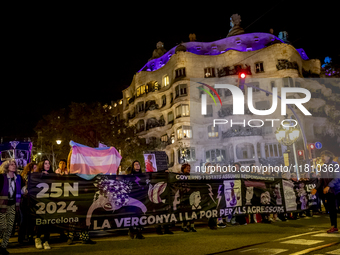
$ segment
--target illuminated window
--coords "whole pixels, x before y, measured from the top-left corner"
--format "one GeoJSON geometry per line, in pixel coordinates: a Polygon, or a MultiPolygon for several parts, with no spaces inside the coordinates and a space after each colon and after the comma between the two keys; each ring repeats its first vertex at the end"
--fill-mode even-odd
{"type": "Polygon", "coordinates": [[[171,138],[171,143],[173,144],[175,141],[175,135],[176,134],[172,133],[171,138]]]}
{"type": "Polygon", "coordinates": [[[226,154],[224,149],[214,149],[212,150],[206,151],[206,162],[212,162],[216,163],[225,162],[226,158],[226,154]]]}
{"type": "Polygon", "coordinates": [[[115,108],[117,105],[117,103],[115,103],[114,106],[115,108]]]}
{"type": "Polygon", "coordinates": [[[147,90],[146,85],[143,85],[137,88],[136,97],[137,95],[137,97],[146,93],[148,89],[147,90]]]}
{"type": "Polygon", "coordinates": [[[191,126],[182,126],[177,129],[177,139],[179,140],[185,138],[192,138],[192,130],[191,126]]]}
{"type": "Polygon", "coordinates": [[[178,158],[178,163],[182,164],[188,161],[194,161],[196,160],[195,153],[195,148],[186,148],[184,149],[179,149],[177,150],[178,158]]]}
{"type": "Polygon", "coordinates": [[[208,127],[208,137],[211,138],[218,138],[219,136],[218,128],[216,125],[215,127],[212,125],[208,127]]]}
{"type": "Polygon", "coordinates": [[[189,105],[185,104],[181,105],[180,105],[176,107],[176,118],[180,117],[189,116],[190,112],[189,114],[189,105]]]}
{"type": "Polygon", "coordinates": [[[147,86],[143,85],[139,88],[141,88],[140,94],[143,95],[141,94],[145,94],[146,90],[145,92],[145,87],[147,86]]]}
{"type": "Polygon", "coordinates": [[[166,133],[165,136],[164,134],[161,138],[161,141],[165,143],[168,141],[168,137],[166,133]]]}
{"type": "Polygon", "coordinates": [[[121,105],[123,102],[123,100],[120,100],[119,104],[121,105]]]}
{"type": "Polygon", "coordinates": [[[215,77],[215,69],[213,68],[204,68],[204,77],[207,78],[211,77],[215,77]]]}
{"type": "Polygon", "coordinates": [[[163,86],[168,86],[169,84],[169,76],[167,75],[163,77],[163,86]]]}

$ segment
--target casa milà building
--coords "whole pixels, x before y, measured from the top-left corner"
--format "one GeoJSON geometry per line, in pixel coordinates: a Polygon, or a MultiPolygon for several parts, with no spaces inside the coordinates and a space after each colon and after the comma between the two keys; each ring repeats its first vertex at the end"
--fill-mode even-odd
{"type": "MultiPolygon", "coordinates": [[[[226,104],[215,111],[208,113],[207,122],[202,125],[193,125],[192,114],[194,109],[190,109],[190,99],[195,98],[200,99],[200,91],[190,91],[190,80],[194,78],[210,79],[213,83],[224,77],[238,79],[238,70],[246,69],[248,73],[247,78],[258,79],[267,78],[259,86],[271,92],[272,87],[300,87],[295,78],[302,78],[304,73],[320,74],[321,62],[316,59],[309,59],[303,49],[297,49],[287,41],[287,31],[280,32],[279,36],[275,36],[272,30],[268,33],[245,33],[240,26],[240,17],[234,14],[231,18],[231,28],[226,38],[210,42],[196,42],[194,33],[189,35],[190,41],[182,43],[169,50],[165,50],[163,42],[159,42],[151,57],[143,67],[135,74],[129,87],[122,91],[123,97],[116,105],[121,107],[120,116],[136,127],[136,134],[149,142],[153,139],[159,143],[158,150],[163,150],[167,153],[169,162],[169,169],[174,172],[180,172],[181,163],[188,162],[193,166],[201,166],[208,162],[216,163],[223,165],[239,162],[245,165],[262,163],[272,160],[283,161],[282,154],[287,148],[279,144],[275,137],[273,130],[264,126],[257,132],[250,131],[243,127],[232,128],[226,125],[216,128],[212,128],[212,119],[228,116],[228,107],[233,104],[229,92],[219,92],[219,96],[226,104]]],[[[259,109],[268,107],[271,103],[266,93],[258,93],[254,90],[253,97],[256,105],[259,109]]],[[[305,127],[308,141],[313,142],[314,136],[313,132],[314,128],[307,124],[301,116],[305,127]]],[[[325,122],[324,118],[319,118],[319,126],[325,122]]]]}

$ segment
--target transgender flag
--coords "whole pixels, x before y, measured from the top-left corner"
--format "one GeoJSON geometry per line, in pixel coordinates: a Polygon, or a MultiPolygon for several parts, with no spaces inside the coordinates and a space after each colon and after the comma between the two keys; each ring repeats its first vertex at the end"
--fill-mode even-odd
{"type": "Polygon", "coordinates": [[[70,145],[72,148],[72,153],[70,159],[70,174],[76,174],[85,179],[89,180],[93,178],[98,174],[116,174],[122,157],[114,147],[107,147],[93,148],[80,144],[70,141],[70,145]]]}

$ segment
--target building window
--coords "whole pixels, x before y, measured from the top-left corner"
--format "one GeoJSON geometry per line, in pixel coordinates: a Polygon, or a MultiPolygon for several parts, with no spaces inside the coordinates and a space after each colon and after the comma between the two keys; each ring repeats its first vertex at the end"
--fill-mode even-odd
{"type": "Polygon", "coordinates": [[[228,89],[223,90],[225,91],[225,97],[232,96],[232,94],[230,90],[228,89]]]}
{"type": "Polygon", "coordinates": [[[259,102],[255,102],[255,108],[258,110],[269,110],[271,106],[270,107],[270,102],[268,101],[257,101],[259,102]]]}
{"type": "Polygon", "coordinates": [[[139,102],[138,104],[137,102],[136,109],[136,113],[143,112],[144,110],[144,102],[139,102]]]}
{"type": "Polygon", "coordinates": [[[260,92],[260,90],[256,88],[259,88],[260,86],[259,82],[251,82],[249,83],[248,84],[248,85],[253,86],[252,90],[253,94],[255,92],[260,92]]]}
{"type": "Polygon", "coordinates": [[[263,63],[264,62],[257,62],[259,63],[255,63],[255,72],[258,73],[264,72],[263,63]]]}
{"type": "Polygon", "coordinates": [[[170,103],[174,102],[173,101],[173,93],[170,93],[170,103]]]}
{"type": "Polygon", "coordinates": [[[166,74],[163,78],[163,87],[166,86],[170,85],[169,84],[169,76],[167,75],[166,74]]]}
{"type": "Polygon", "coordinates": [[[268,144],[266,142],[265,147],[265,156],[266,158],[270,158],[275,157],[273,158],[280,157],[284,154],[282,154],[282,149],[280,144],[276,143],[268,144]]]}
{"type": "Polygon", "coordinates": [[[146,92],[147,86],[145,85],[143,85],[137,88],[137,92],[136,93],[137,97],[146,93],[147,91],[146,92]]]}
{"type": "Polygon", "coordinates": [[[187,95],[187,84],[181,84],[177,86],[176,86],[175,90],[176,96],[176,98],[179,96],[187,95]]]}
{"type": "Polygon", "coordinates": [[[192,138],[192,130],[191,126],[182,126],[177,129],[177,139],[179,140],[185,138],[192,138]]]}
{"type": "Polygon", "coordinates": [[[208,137],[211,138],[217,138],[219,137],[218,126],[215,126],[215,127],[212,125],[211,124],[208,128],[208,137]]]}
{"type": "MultiPolygon", "coordinates": [[[[215,89],[215,90],[220,97],[223,96],[222,91],[224,90],[220,89],[215,89]]],[[[217,95],[210,89],[209,89],[211,94],[215,97],[217,97],[217,95]]]]}
{"type": "Polygon", "coordinates": [[[137,133],[140,132],[144,131],[145,130],[144,123],[144,119],[143,121],[142,119],[138,121],[136,125],[137,133]]]}
{"type": "Polygon", "coordinates": [[[271,81],[270,85],[271,83],[271,89],[273,92],[273,88],[275,87],[275,81],[271,81]]]}
{"type": "Polygon", "coordinates": [[[183,149],[179,149],[177,150],[178,156],[178,163],[183,164],[188,161],[194,161],[196,160],[195,153],[195,148],[185,148],[183,149]]]}
{"type": "Polygon", "coordinates": [[[225,162],[226,156],[225,156],[226,154],[224,149],[214,149],[212,150],[206,151],[206,162],[221,163],[225,162]]]}
{"type": "Polygon", "coordinates": [[[171,136],[170,140],[171,138],[171,140],[172,145],[175,141],[175,134],[173,133],[172,132],[171,136]]]}
{"type": "Polygon", "coordinates": [[[163,95],[162,98],[162,106],[163,108],[166,104],[166,95],[163,95]]]}
{"type": "Polygon", "coordinates": [[[172,123],[174,120],[174,116],[172,111],[168,113],[168,124],[172,123]]]}
{"type": "Polygon", "coordinates": [[[270,134],[274,133],[273,132],[274,127],[272,127],[272,123],[270,122],[265,122],[263,126],[262,127],[262,135],[270,134]]]}
{"type": "Polygon", "coordinates": [[[211,105],[207,105],[207,114],[203,116],[206,117],[213,117],[213,106],[211,105]]]}
{"type": "Polygon", "coordinates": [[[174,155],[174,151],[172,150],[171,149],[169,160],[169,162],[170,160],[169,165],[173,165],[174,163],[174,157],[175,159],[174,155]]]}
{"type": "Polygon", "coordinates": [[[189,116],[189,105],[187,104],[183,104],[176,107],[176,118],[187,116],[189,116]]]}
{"type": "Polygon", "coordinates": [[[286,87],[294,87],[293,79],[290,77],[284,77],[283,80],[283,86],[286,87]]]}
{"type": "Polygon", "coordinates": [[[164,134],[161,138],[161,141],[164,143],[168,142],[168,137],[166,133],[165,136],[164,134]]]}
{"type": "Polygon", "coordinates": [[[236,147],[236,155],[237,159],[251,159],[255,158],[255,156],[254,145],[250,143],[245,143],[241,144],[238,144],[236,147]]]}
{"type": "Polygon", "coordinates": [[[175,71],[175,78],[184,77],[186,76],[185,69],[186,68],[181,68],[176,70],[175,71]]]}
{"type": "Polygon", "coordinates": [[[204,77],[207,78],[211,77],[215,77],[215,69],[213,68],[205,68],[204,71],[204,77]]]}

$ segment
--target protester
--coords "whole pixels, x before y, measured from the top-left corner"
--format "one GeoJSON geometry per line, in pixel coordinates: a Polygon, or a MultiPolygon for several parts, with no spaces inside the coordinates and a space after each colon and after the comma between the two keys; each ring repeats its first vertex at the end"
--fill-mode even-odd
{"type": "MultiPolygon", "coordinates": [[[[142,234],[142,227],[130,227],[129,230],[128,235],[129,235],[131,239],[145,239],[145,238],[142,234]]],[[[135,160],[132,164],[131,169],[131,173],[130,171],[129,175],[143,174],[143,172],[141,168],[140,162],[137,160],[135,160]]]]}
{"type": "Polygon", "coordinates": [[[11,234],[15,219],[16,212],[18,212],[20,204],[21,195],[27,193],[27,189],[24,187],[24,183],[20,175],[17,175],[17,165],[15,159],[11,159],[2,163],[0,167],[0,236],[2,239],[0,250],[2,255],[10,253],[6,250],[11,234]]]}
{"type": "MultiPolygon", "coordinates": [[[[67,240],[67,244],[69,245],[76,244],[73,242],[76,236],[80,236],[79,237],[83,244],[96,244],[96,242],[90,239],[89,232],[87,228],[88,227],[81,227],[79,226],[75,223],[70,223],[69,226],[69,230],[67,240]],[[76,231],[76,229],[81,229],[80,231],[76,231]]],[[[67,170],[67,161],[63,159],[59,161],[59,167],[55,172],[56,174],[63,175],[68,175],[69,173],[67,170]]],[[[61,228],[60,233],[62,238],[60,239],[63,239],[64,233],[62,229],[61,228]]]]}
{"type": "MultiPolygon", "coordinates": [[[[20,206],[20,210],[21,220],[18,235],[18,241],[21,245],[25,239],[26,235],[28,239],[33,238],[33,230],[34,226],[33,226],[31,221],[30,220],[30,214],[26,212],[29,210],[29,200],[27,195],[23,195],[20,206]]],[[[34,162],[29,162],[25,167],[22,173],[21,174],[22,179],[27,190],[27,187],[29,175],[35,171],[38,165],[34,162]]]]}
{"type": "Polygon", "coordinates": [[[57,174],[63,175],[66,174],[66,175],[68,174],[67,167],[67,161],[65,159],[61,159],[63,160],[60,160],[58,166],[59,164],[59,168],[54,172],[57,174]]]}
{"type": "MultiPolygon", "coordinates": [[[[183,221],[182,224],[182,231],[184,232],[188,232],[192,231],[193,232],[197,232],[194,226],[194,221],[183,221]],[[188,228],[189,226],[189,230],[188,228]]],[[[181,172],[185,175],[190,175],[190,172],[191,168],[190,164],[186,163],[181,166],[181,172]]]]}
{"type": "MultiPolygon", "coordinates": [[[[47,249],[51,249],[50,244],[49,246],[50,233],[49,226],[47,225],[41,225],[36,227],[37,233],[35,241],[35,247],[38,249],[43,249],[41,248],[47,249]],[[44,236],[43,240],[42,242],[41,237],[42,233],[44,236]]],[[[46,159],[38,163],[38,165],[36,171],[42,174],[43,175],[47,175],[51,173],[53,173],[49,160],[46,159]]]]}
{"type": "Polygon", "coordinates": [[[329,212],[330,219],[331,223],[331,228],[326,233],[333,233],[338,232],[337,223],[337,218],[336,201],[339,196],[340,190],[340,171],[334,171],[336,168],[337,162],[333,161],[334,155],[330,151],[324,150],[326,151],[321,152],[321,157],[323,162],[322,169],[321,173],[321,177],[315,189],[312,190],[311,194],[318,192],[324,202],[326,208],[329,212]]]}

